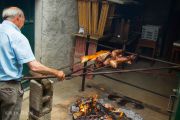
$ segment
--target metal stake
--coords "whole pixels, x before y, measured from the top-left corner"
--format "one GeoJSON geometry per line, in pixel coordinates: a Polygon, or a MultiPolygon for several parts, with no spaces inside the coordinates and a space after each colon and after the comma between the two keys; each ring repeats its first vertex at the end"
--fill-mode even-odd
{"type": "MultiPolygon", "coordinates": [[[[83,73],[82,80],[82,86],[81,90],[84,91],[85,87],[86,74],[87,70],[86,71],[87,62],[85,62],[84,65],[83,73]]],[[[90,40],[90,35],[88,33],[86,41],[86,42],[86,46],[85,55],[88,55],[89,42],[87,42],[88,41],[90,40]]]]}

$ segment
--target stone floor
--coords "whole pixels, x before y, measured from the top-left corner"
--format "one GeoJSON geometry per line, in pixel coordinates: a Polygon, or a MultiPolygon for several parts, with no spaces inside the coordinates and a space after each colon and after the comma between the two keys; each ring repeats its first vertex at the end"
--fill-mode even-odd
{"type": "MultiPolygon", "coordinates": [[[[91,96],[96,94],[100,97],[105,98],[109,94],[113,93],[124,95],[144,102],[144,103],[158,107],[165,111],[167,109],[168,99],[169,98],[163,97],[164,96],[168,96],[171,94],[173,94],[172,91],[173,88],[176,88],[177,82],[177,78],[175,77],[175,73],[173,72],[169,75],[167,70],[162,70],[160,71],[156,71],[140,72],[117,74],[109,75],[119,80],[121,80],[121,82],[106,78],[107,77],[99,76],[100,75],[95,76],[92,80],[86,80],[86,84],[85,91],[83,92],[79,89],[81,89],[81,78],[79,77],[70,80],[66,80],[62,82],[58,82],[54,84],[54,88],[53,109],[51,114],[52,116],[52,120],[72,120],[72,116],[69,113],[69,108],[72,103],[78,98],[84,96],[91,96]],[[159,95],[131,86],[134,85],[143,88],[150,90],[163,95],[163,96],[159,96],[159,95]],[[122,83],[126,81],[128,83],[133,85],[129,85],[122,83]]],[[[139,113],[144,119],[145,120],[168,120],[170,116],[155,111],[147,107],[144,108],[146,109],[139,110],[135,109],[130,106],[131,109],[137,113],[139,113]]],[[[24,99],[22,107],[21,120],[27,120],[28,116],[28,108],[29,98],[28,96],[29,92],[27,91],[24,96],[24,99]]],[[[150,67],[149,63],[145,61],[143,61],[132,65],[132,68],[150,67]]],[[[152,67],[164,66],[165,65],[157,63],[152,67]]]]}

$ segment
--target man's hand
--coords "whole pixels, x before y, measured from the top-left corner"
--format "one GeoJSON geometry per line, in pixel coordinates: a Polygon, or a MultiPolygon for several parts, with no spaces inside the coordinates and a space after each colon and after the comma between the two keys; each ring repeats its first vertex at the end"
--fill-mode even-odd
{"type": "Polygon", "coordinates": [[[61,81],[65,79],[65,75],[63,71],[58,71],[57,75],[55,76],[61,81]]]}
{"type": "Polygon", "coordinates": [[[65,75],[63,71],[51,68],[48,67],[35,60],[34,61],[28,62],[28,65],[31,71],[32,70],[34,72],[40,73],[44,75],[54,75],[60,80],[64,80],[65,79],[65,75]]]}

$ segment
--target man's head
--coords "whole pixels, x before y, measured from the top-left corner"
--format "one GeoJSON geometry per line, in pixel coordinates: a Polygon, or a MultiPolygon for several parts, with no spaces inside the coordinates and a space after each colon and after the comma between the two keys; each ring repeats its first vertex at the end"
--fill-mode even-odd
{"type": "Polygon", "coordinates": [[[20,29],[24,26],[25,19],[23,11],[19,8],[17,7],[8,7],[10,8],[5,8],[3,11],[2,16],[3,20],[8,20],[12,22],[20,29]]]}

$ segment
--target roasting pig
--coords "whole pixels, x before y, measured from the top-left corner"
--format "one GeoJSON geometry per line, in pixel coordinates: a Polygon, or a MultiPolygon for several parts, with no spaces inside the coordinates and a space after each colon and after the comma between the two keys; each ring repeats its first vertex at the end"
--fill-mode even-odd
{"type": "Polygon", "coordinates": [[[118,65],[124,63],[126,63],[131,64],[132,62],[135,58],[135,56],[133,55],[129,55],[131,56],[125,56],[127,57],[121,56],[118,57],[117,55],[116,59],[112,60],[109,61],[109,65],[114,68],[117,68],[118,65]]]}
{"type": "Polygon", "coordinates": [[[127,56],[123,56],[123,50],[119,49],[115,49],[117,50],[113,50],[112,52],[106,50],[102,50],[92,55],[89,55],[81,57],[81,63],[83,63],[89,61],[95,61],[95,65],[97,68],[105,66],[109,66],[108,65],[114,68],[117,68],[118,65],[124,63],[126,63],[131,64],[132,62],[135,58],[135,56],[133,55],[127,56]]]}
{"type": "Polygon", "coordinates": [[[105,59],[105,57],[109,55],[110,53],[110,51],[102,50],[98,52],[97,52],[94,54],[93,55],[89,55],[81,57],[81,63],[83,63],[89,61],[93,61],[97,59],[97,58],[100,59],[100,60],[105,59]],[[100,58],[98,58],[98,57],[99,57],[100,58]]]}

